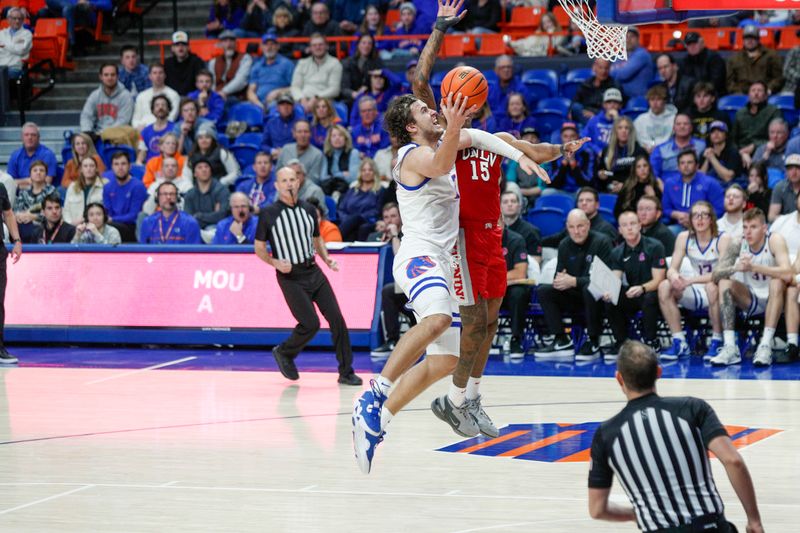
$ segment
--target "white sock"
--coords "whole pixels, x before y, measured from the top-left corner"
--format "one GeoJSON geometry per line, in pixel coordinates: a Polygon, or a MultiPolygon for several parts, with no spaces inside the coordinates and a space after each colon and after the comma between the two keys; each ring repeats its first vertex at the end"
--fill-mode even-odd
{"type": "Polygon", "coordinates": [[[457,386],[451,383],[447,396],[455,407],[459,407],[463,405],[465,400],[466,394],[466,388],[457,387],[457,386]]]}
{"type": "Polygon", "coordinates": [[[384,376],[380,375],[376,381],[381,391],[384,396],[388,396],[390,390],[393,385],[393,382],[384,376]]]}
{"type": "Polygon", "coordinates": [[[712,333],[712,340],[716,340],[719,341],[723,340],[723,337],[721,333],[713,332],[712,333]]]}
{"type": "Polygon", "coordinates": [[[381,410],[381,430],[384,430],[393,417],[394,416],[389,410],[389,409],[384,406],[381,410]]]}
{"type": "Polygon", "coordinates": [[[723,330],[724,346],[735,346],[736,342],[735,331],[733,330],[723,330]]]}
{"type": "Polygon", "coordinates": [[[470,377],[467,384],[466,393],[466,399],[471,400],[477,399],[479,395],[479,387],[481,378],[470,377]]]}
{"type": "Polygon", "coordinates": [[[788,344],[792,344],[796,346],[798,345],[798,333],[787,333],[787,342],[788,344]]]}
{"type": "Polygon", "coordinates": [[[682,332],[674,333],[672,334],[672,338],[676,340],[679,340],[682,344],[686,344],[687,340],[686,339],[686,335],[684,331],[680,331],[682,332]]]}
{"type": "Polygon", "coordinates": [[[765,327],[760,341],[759,346],[764,345],[771,347],[775,332],[775,328],[765,327]]]}

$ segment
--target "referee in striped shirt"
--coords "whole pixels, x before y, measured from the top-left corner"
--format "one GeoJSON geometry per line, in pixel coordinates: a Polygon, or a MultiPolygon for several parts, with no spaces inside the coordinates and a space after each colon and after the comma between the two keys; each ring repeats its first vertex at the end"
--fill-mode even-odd
{"type": "Polygon", "coordinates": [[[744,462],[712,408],[705,401],[691,397],[661,397],[656,394],[655,383],[662,373],[656,355],[650,347],[642,343],[629,340],[623,344],[618,354],[616,378],[628,400],[626,408],[599,427],[593,439],[589,477],[589,507],[592,518],[613,521],[636,521],[641,531],[671,533],[730,533],[738,530],[724,518],[724,507],[714,482],[708,458],[709,449],[722,462],[732,485],[744,508],[748,520],[746,532],[758,533],[763,531],[752,480],[744,462]],[[634,507],[615,504],[608,501],[613,477],[615,473],[634,507]]]}
{"type": "Polygon", "coordinates": [[[359,386],[363,380],[355,374],[352,365],[352,352],[348,330],[330,283],[316,264],[315,251],[333,271],[338,271],[338,263],[329,257],[324,242],[320,236],[316,210],[309,204],[297,198],[298,183],[295,171],[288,166],[277,171],[275,185],[278,195],[276,202],[262,209],[259,217],[255,240],[255,253],[263,261],[276,269],[277,280],[289,308],[298,323],[287,340],[272,349],[272,353],[283,376],[290,380],[297,380],[299,376],[294,360],[302,349],[308,344],[321,327],[314,303],[330,325],[337,356],[340,384],[359,386]],[[271,245],[272,255],[267,250],[267,240],[271,245]]]}

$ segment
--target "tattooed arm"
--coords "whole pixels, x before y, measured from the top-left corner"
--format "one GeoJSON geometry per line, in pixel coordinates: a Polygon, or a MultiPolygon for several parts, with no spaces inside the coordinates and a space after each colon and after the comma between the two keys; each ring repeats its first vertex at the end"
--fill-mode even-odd
{"type": "Polygon", "coordinates": [[[720,259],[713,271],[711,281],[717,283],[723,279],[728,279],[735,271],[735,264],[741,249],[741,240],[737,239],[731,241],[724,254],[720,259]]]}

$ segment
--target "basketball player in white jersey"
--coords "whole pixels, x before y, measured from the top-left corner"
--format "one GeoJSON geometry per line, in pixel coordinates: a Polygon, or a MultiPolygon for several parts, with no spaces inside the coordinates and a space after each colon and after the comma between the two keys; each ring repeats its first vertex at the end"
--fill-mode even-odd
{"type": "Polygon", "coordinates": [[[743,219],[743,239],[739,242],[732,242],[712,272],[712,280],[718,284],[723,330],[723,346],[718,355],[711,359],[713,365],[729,365],[741,363],[741,357],[735,334],[736,308],[741,309],[748,317],[765,311],[764,330],[752,361],[755,366],[769,366],[772,362],[772,341],[783,306],[787,279],[792,275],[785,241],[781,235],[768,232],[765,213],[757,207],[745,212],[743,219]]]}
{"type": "MultiPolygon", "coordinates": [[[[535,172],[537,166],[520,151],[489,133],[473,129],[462,129],[463,124],[477,108],[466,109],[466,100],[452,94],[442,101],[441,110],[449,125],[446,132],[439,123],[437,112],[412,95],[403,95],[393,100],[385,115],[385,128],[399,140],[400,148],[392,174],[398,186],[397,197],[404,224],[401,245],[394,260],[393,271],[395,282],[408,297],[418,321],[399,341],[377,380],[371,380],[371,390],[363,394],[355,406],[352,420],[354,449],[357,462],[363,473],[369,473],[376,445],[382,441],[385,427],[396,413],[433,383],[450,374],[456,366],[460,340],[457,304],[452,294],[452,251],[458,235],[459,217],[455,161],[458,150],[474,147],[517,161],[526,172],[535,172]],[[388,394],[394,383],[405,373],[403,380],[388,394]],[[421,363],[413,367],[423,353],[428,354],[421,363]]],[[[452,416],[471,417],[465,406],[452,416]]]]}
{"type": "Polygon", "coordinates": [[[724,215],[717,220],[717,228],[720,234],[725,233],[732,239],[741,239],[742,235],[742,220],[748,197],[746,192],[739,184],[732,184],[725,190],[724,205],[724,215]]]}
{"type": "MultiPolygon", "coordinates": [[[[800,296],[800,289],[796,280],[792,280],[793,282],[787,289],[784,313],[786,323],[787,337],[786,358],[776,358],[777,363],[794,362],[800,359],[800,345],[798,333],[800,332],[800,310],[798,306],[798,296],[800,296]]],[[[784,237],[795,275],[800,271],[800,264],[797,259],[800,255],[800,216],[800,211],[795,211],[780,216],[774,220],[770,227],[770,232],[779,234],[784,237]]],[[[799,195],[795,206],[800,209],[800,197],[799,195]]]]}
{"type": "Polygon", "coordinates": [[[666,279],[658,287],[660,309],[672,333],[672,346],[659,355],[662,360],[670,361],[689,356],[691,352],[682,326],[679,307],[692,311],[707,310],[712,327],[713,334],[706,357],[710,358],[716,356],[722,346],[722,327],[719,308],[717,287],[712,281],[711,274],[719,259],[726,251],[730,242],[730,237],[718,231],[714,207],[706,201],[698,201],[693,204],[690,210],[690,229],[680,233],[677,237],[666,279]],[[691,265],[691,275],[683,275],[682,266],[685,257],[691,265]]]}

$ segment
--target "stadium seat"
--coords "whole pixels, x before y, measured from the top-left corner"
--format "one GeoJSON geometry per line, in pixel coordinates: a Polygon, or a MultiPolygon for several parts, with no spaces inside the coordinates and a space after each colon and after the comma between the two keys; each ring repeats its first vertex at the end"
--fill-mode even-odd
{"type": "Polygon", "coordinates": [[[433,73],[430,78],[430,84],[433,91],[436,102],[438,102],[441,98],[441,85],[448,71],[442,70],[433,73]]]}
{"type": "Polygon", "coordinates": [[[348,109],[347,105],[343,102],[334,102],[334,107],[338,116],[341,120],[341,125],[348,126],[348,109]]]}
{"type": "Polygon", "coordinates": [[[72,151],[71,146],[66,146],[62,148],[61,155],[62,156],[61,161],[63,165],[67,165],[65,164],[74,157],[72,151]]]}
{"type": "Polygon", "coordinates": [[[260,146],[262,139],[262,134],[258,132],[245,132],[237,137],[231,146],[240,145],[247,145],[260,146]]]}
{"type": "Polygon", "coordinates": [[[396,25],[400,20],[400,13],[399,9],[391,9],[386,12],[385,23],[388,26],[393,29],[394,25],[396,25]]]}
{"type": "Polygon", "coordinates": [[[615,227],[617,227],[617,221],[612,210],[602,207],[600,207],[598,211],[599,215],[605,220],[611,224],[615,227]]]}
{"type": "Polygon", "coordinates": [[[552,132],[560,130],[562,124],[567,120],[566,113],[556,110],[543,109],[545,110],[536,110],[530,115],[536,125],[537,131],[539,129],[540,137],[544,137],[551,134],[552,132]]]}
{"type": "Polygon", "coordinates": [[[795,109],[794,100],[794,94],[777,94],[769,97],[768,103],[778,108],[782,112],[783,118],[789,123],[790,128],[798,122],[798,110],[795,109]]]}
{"type": "Polygon", "coordinates": [[[263,129],[264,114],[261,108],[251,103],[244,102],[242,103],[238,103],[231,107],[228,113],[228,121],[241,121],[247,123],[249,130],[258,129],[263,129]]]}
{"type": "Polygon", "coordinates": [[[732,94],[720,98],[718,102],[718,109],[726,112],[729,114],[731,123],[735,122],[735,116],[738,110],[746,105],[748,100],[748,96],[741,94],[732,94]]]}
{"type": "Polygon", "coordinates": [[[256,155],[259,150],[259,147],[255,145],[243,144],[235,144],[228,149],[231,151],[241,167],[246,167],[253,164],[256,155]]]}
{"type": "Polygon", "coordinates": [[[146,169],[145,165],[132,164],[130,168],[130,173],[132,177],[142,182],[146,169]]]}
{"type": "Polygon", "coordinates": [[[542,208],[555,209],[562,213],[565,217],[569,211],[575,207],[575,199],[572,195],[558,191],[560,192],[557,194],[549,194],[539,197],[536,201],[535,208],[537,209],[542,208]]]}
{"type": "Polygon", "coordinates": [[[554,70],[548,69],[531,69],[523,72],[521,78],[524,88],[526,99],[528,101],[537,101],[546,98],[554,97],[558,95],[558,76],[554,70]]]}
{"type": "Polygon", "coordinates": [[[566,116],[570,108],[572,103],[570,99],[562,97],[552,97],[550,98],[546,98],[539,101],[536,107],[537,110],[546,111],[556,111],[561,113],[566,116]]]}
{"type": "Polygon", "coordinates": [[[219,41],[215,39],[199,39],[190,41],[190,50],[206,62],[215,57],[222,55],[223,51],[219,46],[219,41]]]}
{"type": "Polygon", "coordinates": [[[613,212],[616,205],[617,198],[617,194],[607,193],[599,193],[599,200],[600,208],[608,209],[613,212]]]}
{"type": "Polygon", "coordinates": [[[568,71],[564,82],[560,88],[560,95],[571,100],[574,98],[578,88],[585,80],[590,78],[593,74],[591,68],[579,68],[568,71]]]}
{"type": "Polygon", "coordinates": [[[647,99],[643,96],[636,96],[638,97],[631,98],[625,106],[623,110],[623,114],[631,118],[631,119],[635,119],[639,115],[645,112],[649,109],[649,105],[647,99]]]}
{"type": "Polygon", "coordinates": [[[561,231],[565,228],[566,215],[559,210],[554,208],[537,206],[533,210],[529,211],[526,217],[531,224],[538,228],[542,235],[550,235],[561,231]]]}
{"type": "Polygon", "coordinates": [[[330,196],[325,195],[325,202],[328,209],[328,214],[327,218],[332,222],[336,222],[338,220],[337,211],[337,205],[335,200],[330,196]]]}
{"type": "Polygon", "coordinates": [[[439,57],[443,58],[452,57],[462,57],[466,55],[466,50],[465,41],[469,42],[469,39],[461,34],[455,35],[445,35],[439,53],[439,57]]]}
{"type": "Polygon", "coordinates": [[[482,34],[480,37],[480,47],[478,51],[478,56],[496,56],[505,54],[506,50],[505,35],[501,34],[482,34]]]}
{"type": "Polygon", "coordinates": [[[533,33],[540,24],[543,14],[547,11],[541,7],[534,7],[526,6],[524,7],[516,7],[512,8],[509,22],[500,23],[499,26],[502,31],[517,30],[528,30],[533,33]]]}
{"type": "Polygon", "coordinates": [[[790,50],[796,46],[800,46],[800,35],[798,35],[795,28],[784,28],[780,33],[780,37],[778,45],[778,50],[790,50]]]}

